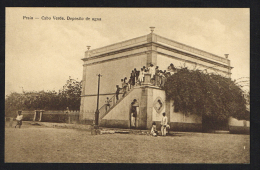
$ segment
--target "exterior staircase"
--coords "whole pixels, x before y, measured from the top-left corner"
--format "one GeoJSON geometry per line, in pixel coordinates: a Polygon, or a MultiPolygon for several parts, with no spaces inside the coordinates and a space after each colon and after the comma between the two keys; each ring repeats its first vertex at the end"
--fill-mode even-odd
{"type": "Polygon", "coordinates": [[[116,95],[115,95],[108,100],[111,101],[110,106],[110,107],[107,111],[107,106],[105,103],[99,110],[99,119],[102,119],[104,117],[114,108],[129,94],[135,89],[135,86],[133,87],[128,91],[126,93],[124,97],[122,96],[122,92],[119,96],[120,99],[117,102],[116,99],[116,95]]]}

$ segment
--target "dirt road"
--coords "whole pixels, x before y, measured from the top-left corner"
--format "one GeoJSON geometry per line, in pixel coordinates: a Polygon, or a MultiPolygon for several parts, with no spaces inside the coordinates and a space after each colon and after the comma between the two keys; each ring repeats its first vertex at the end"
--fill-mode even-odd
{"type": "Polygon", "coordinates": [[[163,137],[153,137],[145,135],[123,134],[106,134],[93,136],[87,131],[72,129],[68,129],[48,128],[39,126],[23,125],[21,129],[18,129],[6,127],[5,132],[5,162],[55,162],[82,163],[250,163],[250,135],[219,134],[192,133],[163,137]]]}

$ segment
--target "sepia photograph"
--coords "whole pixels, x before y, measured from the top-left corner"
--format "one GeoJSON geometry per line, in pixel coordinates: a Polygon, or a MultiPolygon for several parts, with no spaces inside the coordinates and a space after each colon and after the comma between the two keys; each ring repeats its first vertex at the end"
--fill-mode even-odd
{"type": "Polygon", "coordinates": [[[5,124],[4,163],[11,163],[162,163],[173,164],[180,163],[191,164],[195,163],[206,164],[250,164],[250,8],[93,8],[51,7],[5,7],[5,124]]]}

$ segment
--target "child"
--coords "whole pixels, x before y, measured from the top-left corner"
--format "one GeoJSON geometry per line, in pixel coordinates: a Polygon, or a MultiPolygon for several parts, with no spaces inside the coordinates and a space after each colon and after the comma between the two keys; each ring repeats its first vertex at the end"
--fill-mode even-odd
{"type": "Polygon", "coordinates": [[[155,136],[156,137],[157,136],[156,123],[154,121],[152,124],[151,135],[155,136]]]}
{"type": "Polygon", "coordinates": [[[15,127],[16,129],[16,127],[18,124],[19,128],[20,128],[22,124],[23,115],[20,113],[23,111],[18,111],[18,114],[16,118],[17,121],[17,125],[16,125],[15,127]]]}

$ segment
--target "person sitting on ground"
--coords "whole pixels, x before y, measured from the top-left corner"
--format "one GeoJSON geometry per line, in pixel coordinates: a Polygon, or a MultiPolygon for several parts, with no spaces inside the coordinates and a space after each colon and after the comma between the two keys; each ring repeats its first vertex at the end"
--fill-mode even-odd
{"type": "Polygon", "coordinates": [[[157,136],[158,132],[156,129],[156,123],[154,122],[153,121],[151,131],[151,135],[156,136],[157,136]]]}
{"type": "Polygon", "coordinates": [[[18,111],[18,114],[16,118],[17,122],[17,123],[15,126],[16,129],[17,124],[20,129],[21,128],[23,116],[21,113],[23,111],[18,111]]]}

